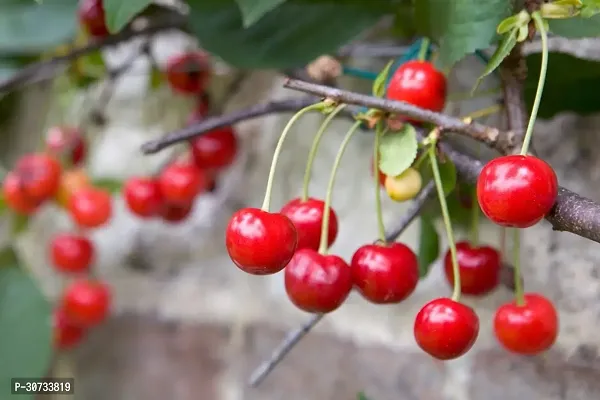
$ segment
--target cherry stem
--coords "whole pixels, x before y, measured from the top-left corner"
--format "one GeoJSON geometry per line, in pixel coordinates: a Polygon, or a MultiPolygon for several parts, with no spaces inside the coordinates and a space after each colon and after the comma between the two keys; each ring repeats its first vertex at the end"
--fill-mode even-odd
{"type": "Polygon", "coordinates": [[[525,304],[524,292],[521,279],[520,262],[520,229],[513,229],[513,241],[514,275],[515,299],[516,306],[524,306],[525,304]]]}
{"type": "Polygon", "coordinates": [[[380,175],[379,170],[379,162],[380,156],[379,151],[380,141],[385,131],[380,121],[376,126],[373,155],[373,172],[375,188],[375,201],[379,240],[384,244],[386,243],[385,225],[383,219],[381,200],[380,175]]]}
{"type": "Polygon", "coordinates": [[[285,140],[295,122],[304,114],[308,112],[321,109],[324,107],[324,103],[320,102],[306,107],[297,112],[289,121],[285,127],[277,143],[274,153],[271,165],[264,199],[261,209],[268,212],[270,208],[271,195],[277,163],[285,140]]]}
{"type": "Polygon", "coordinates": [[[331,114],[326,117],[315,136],[311,148],[309,152],[308,159],[304,176],[303,188],[302,197],[302,201],[307,201],[309,196],[309,187],[312,169],[317,152],[322,138],[328,127],[337,114],[343,110],[346,106],[346,104],[341,104],[331,112],[331,114]]]}
{"type": "Polygon", "coordinates": [[[428,49],[430,44],[430,42],[428,38],[423,38],[421,44],[420,49],[418,55],[418,60],[421,61],[425,61],[427,54],[428,49]]]}
{"type": "Polygon", "coordinates": [[[536,11],[531,15],[535,23],[535,25],[541,36],[542,50],[542,57],[539,78],[536,93],[534,100],[530,117],[524,139],[520,154],[522,155],[526,155],[528,151],[533,134],[533,129],[537,116],[545,83],[548,63],[548,41],[547,34],[543,19],[538,11],[536,11]]]}
{"type": "Polygon", "coordinates": [[[363,122],[358,120],[349,130],[345,136],[336,155],[332,169],[326,193],[323,218],[321,233],[320,244],[318,251],[321,254],[326,254],[328,249],[328,237],[329,225],[333,188],[338,170],[344,153],[353,135],[356,133],[363,122]]]}
{"type": "Polygon", "coordinates": [[[449,213],[438,164],[436,153],[436,149],[437,137],[434,136],[431,142],[431,146],[428,150],[430,160],[434,179],[439,200],[444,224],[450,249],[452,264],[454,279],[454,287],[452,296],[452,300],[459,302],[461,294],[461,284],[460,273],[458,263],[456,246],[449,213]]]}

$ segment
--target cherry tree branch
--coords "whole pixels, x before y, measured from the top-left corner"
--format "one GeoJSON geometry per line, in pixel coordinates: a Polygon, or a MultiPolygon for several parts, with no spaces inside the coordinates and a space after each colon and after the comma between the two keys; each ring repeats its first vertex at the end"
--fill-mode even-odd
{"type": "Polygon", "coordinates": [[[224,115],[206,118],[201,121],[168,134],[161,138],[144,143],[141,148],[143,153],[148,154],[152,154],[160,151],[174,144],[185,141],[217,128],[234,124],[243,121],[272,114],[297,111],[314,103],[318,100],[311,96],[294,98],[277,101],[273,101],[257,105],[224,115]]]}
{"type": "MultiPolygon", "coordinates": [[[[375,97],[315,84],[294,80],[290,80],[284,85],[289,88],[345,103],[383,110],[392,113],[399,113],[435,124],[446,130],[457,132],[481,141],[504,154],[511,153],[515,138],[514,132],[501,132],[497,129],[475,123],[467,124],[460,119],[429,111],[404,103],[375,97]],[[510,137],[510,146],[507,146],[507,137],[510,137]]],[[[600,204],[570,191],[560,186],[558,197],[555,205],[546,218],[552,225],[554,231],[570,232],[593,241],[600,243],[600,204]]],[[[458,170],[465,179],[475,182],[483,166],[482,162],[460,153],[454,150],[446,144],[443,148],[456,165],[458,170]]]]}
{"type": "Polygon", "coordinates": [[[73,49],[64,55],[53,57],[49,59],[31,64],[23,68],[9,78],[0,82],[0,93],[6,93],[28,84],[55,74],[67,63],[80,57],[98,50],[125,42],[137,37],[154,34],[163,31],[173,29],[180,29],[184,27],[186,22],[185,16],[174,10],[164,8],[159,16],[155,18],[145,17],[141,17],[137,20],[132,22],[127,28],[116,34],[98,40],[94,40],[84,46],[78,47],[73,49]]]}
{"type": "MultiPolygon", "coordinates": [[[[274,350],[269,358],[258,366],[251,375],[248,384],[252,387],[257,387],[284,358],[292,349],[303,338],[322,320],[325,314],[314,314],[308,321],[298,328],[289,332],[280,344],[274,350]]],[[[413,201],[411,206],[396,224],[394,228],[390,230],[386,234],[386,241],[393,241],[397,239],[415,219],[419,215],[422,208],[435,189],[434,181],[431,181],[425,186],[413,201]]]]}
{"type": "Polygon", "coordinates": [[[513,49],[500,66],[500,73],[504,95],[505,108],[510,130],[515,133],[515,141],[521,144],[525,133],[527,121],[526,109],[523,94],[524,80],[526,79],[527,69],[524,58],[522,54],[522,46],[519,42],[513,49]]]}
{"type": "Polygon", "coordinates": [[[516,142],[514,132],[502,132],[498,129],[477,123],[466,123],[457,118],[423,109],[406,103],[379,98],[358,93],[293,79],[289,79],[283,86],[291,89],[338,101],[343,103],[366,107],[409,116],[439,126],[445,130],[452,131],[462,134],[484,143],[502,153],[512,150],[516,142]]]}

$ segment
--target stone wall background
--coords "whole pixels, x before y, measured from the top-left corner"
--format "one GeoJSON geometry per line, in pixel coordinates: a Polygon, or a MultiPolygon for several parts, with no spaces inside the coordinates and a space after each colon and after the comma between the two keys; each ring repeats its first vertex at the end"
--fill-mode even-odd
{"type": "MultiPolygon", "coordinates": [[[[361,389],[373,400],[498,400],[529,398],[583,400],[600,398],[599,370],[600,270],[596,261],[600,254],[598,245],[567,233],[554,233],[545,221],[526,231],[522,247],[526,290],[542,291],[555,302],[560,311],[561,329],[557,346],[542,357],[515,357],[500,349],[492,337],[491,322],[495,308],[512,297],[505,288],[480,301],[464,300],[475,307],[481,319],[481,336],[472,351],[460,359],[444,363],[433,360],[418,350],[412,335],[413,318],[421,306],[431,298],[451,294],[437,264],[409,300],[398,306],[374,306],[353,294],[341,309],[326,317],[308,338],[301,342],[257,390],[244,386],[249,373],[279,342],[288,330],[307,320],[310,316],[295,309],[285,296],[281,274],[269,277],[250,277],[234,268],[224,249],[223,233],[229,215],[238,207],[261,204],[275,140],[291,115],[278,115],[245,122],[237,126],[244,143],[244,152],[224,181],[219,192],[201,197],[192,216],[187,223],[174,227],[152,222],[141,222],[126,212],[121,199],[115,198],[117,211],[110,225],[91,234],[99,247],[98,274],[114,286],[115,316],[93,334],[81,349],[57,361],[56,374],[77,376],[77,399],[90,400],[206,400],[353,399],[361,389]]],[[[192,104],[171,95],[168,89],[146,97],[142,61],[122,82],[107,112],[111,123],[97,135],[89,166],[92,176],[121,178],[154,170],[170,153],[144,157],[138,152],[140,143],[183,125],[192,104]]],[[[600,201],[600,160],[593,155],[600,142],[600,118],[565,115],[537,124],[535,149],[556,168],[562,186],[600,201]]],[[[348,259],[358,246],[375,238],[374,197],[369,170],[371,139],[367,134],[356,136],[345,156],[333,199],[341,224],[340,234],[332,250],[348,259]]],[[[20,244],[23,256],[49,297],[56,296],[62,284],[47,263],[45,244],[56,231],[71,229],[69,219],[53,208],[36,217],[20,244]]],[[[273,209],[300,192],[307,152],[321,118],[309,115],[300,122],[284,148],[273,196],[273,209]]],[[[20,109],[21,116],[11,128],[11,154],[35,147],[46,123],[35,111],[52,99],[47,88],[31,89],[20,109]]],[[[282,78],[269,71],[254,73],[231,100],[228,109],[240,108],[269,98],[282,98],[294,94],[281,88],[282,78]]],[[[324,140],[316,161],[310,193],[323,197],[333,158],[349,122],[336,121],[324,140]]],[[[469,91],[472,78],[482,67],[469,59],[451,78],[453,91],[469,91]]],[[[156,47],[162,61],[186,45],[184,37],[167,34],[156,47]]],[[[448,105],[448,110],[457,116],[490,104],[490,99],[448,105]]],[[[383,196],[386,224],[392,224],[408,206],[393,203],[383,196]]],[[[499,228],[488,226],[482,228],[482,242],[498,244],[499,228]]],[[[399,239],[416,249],[418,229],[414,224],[399,239]]],[[[583,43],[568,48],[589,55],[598,50],[583,43]]],[[[228,79],[228,68],[220,68],[215,90],[228,79]]],[[[66,118],[77,118],[79,97],[66,118]]],[[[52,110],[48,123],[62,117],[57,110],[52,110]]],[[[123,59],[128,50],[122,49],[110,59],[123,59]]],[[[492,117],[486,123],[497,124],[492,117]]]]}

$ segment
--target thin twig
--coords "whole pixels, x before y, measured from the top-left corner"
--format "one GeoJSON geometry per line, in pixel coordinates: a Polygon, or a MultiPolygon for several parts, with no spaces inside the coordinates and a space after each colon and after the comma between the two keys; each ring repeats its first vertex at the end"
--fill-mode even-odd
{"type": "Polygon", "coordinates": [[[24,68],[7,79],[0,81],[0,94],[12,91],[20,87],[36,81],[39,78],[46,78],[54,74],[66,63],[89,53],[127,41],[135,37],[151,34],[167,30],[181,28],[185,26],[186,21],[185,16],[174,11],[165,13],[155,20],[150,20],[143,26],[133,23],[126,29],[118,33],[99,40],[95,40],[84,46],[73,49],[67,54],[55,57],[39,62],[31,64],[24,68]]]}
{"type": "Polygon", "coordinates": [[[392,113],[406,115],[419,120],[432,123],[448,131],[454,131],[480,141],[493,148],[503,153],[513,148],[515,143],[515,136],[513,132],[502,132],[498,129],[473,122],[466,123],[457,118],[423,109],[404,102],[395,101],[343,90],[326,86],[293,79],[289,79],[285,82],[284,87],[349,104],[368,107],[386,111],[392,113]]]}
{"type": "MultiPolygon", "coordinates": [[[[276,347],[269,358],[258,366],[253,372],[248,382],[250,387],[257,387],[297,344],[322,320],[325,314],[315,314],[304,324],[300,327],[289,332],[283,340],[280,345],[276,347]]],[[[395,241],[414,220],[419,215],[420,211],[434,190],[434,182],[429,182],[418,195],[414,200],[410,208],[403,215],[401,219],[397,222],[396,227],[389,231],[386,235],[386,241],[395,241]]]]}
{"type": "Polygon", "coordinates": [[[224,115],[207,118],[201,121],[168,134],[159,139],[154,140],[147,142],[142,145],[142,152],[146,154],[152,154],[160,151],[178,142],[186,141],[209,131],[220,127],[234,124],[243,121],[272,114],[297,111],[318,101],[314,97],[309,96],[269,102],[257,105],[241,110],[224,115]]]}

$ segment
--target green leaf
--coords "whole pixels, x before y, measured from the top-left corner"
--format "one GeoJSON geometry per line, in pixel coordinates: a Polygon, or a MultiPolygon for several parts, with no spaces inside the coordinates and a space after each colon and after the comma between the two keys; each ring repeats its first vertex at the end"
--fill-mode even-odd
{"type": "Polygon", "coordinates": [[[379,97],[384,97],[386,88],[385,86],[390,70],[391,66],[394,64],[394,60],[390,60],[385,67],[378,75],[373,84],[372,92],[374,96],[379,97]]]}
{"type": "Polygon", "coordinates": [[[476,50],[488,48],[497,36],[496,30],[497,26],[502,20],[510,15],[511,9],[511,2],[507,0],[457,0],[453,1],[443,0],[417,0],[415,4],[415,17],[422,34],[436,40],[440,46],[439,60],[442,65],[448,67],[460,60],[466,55],[472,53],[476,50]]]}
{"type": "Polygon", "coordinates": [[[25,231],[27,228],[29,224],[30,219],[29,216],[20,214],[18,213],[13,213],[12,216],[12,231],[13,235],[18,235],[25,231]]]}
{"type": "Polygon", "coordinates": [[[112,194],[120,192],[123,186],[123,182],[119,180],[115,179],[107,178],[99,178],[101,179],[96,179],[92,181],[92,186],[102,189],[106,190],[112,194]]]}
{"type": "Polygon", "coordinates": [[[319,1],[289,0],[265,15],[250,27],[244,28],[240,11],[234,0],[189,0],[191,29],[201,42],[204,49],[220,57],[226,62],[236,67],[245,68],[284,68],[301,66],[324,54],[330,54],[368,28],[374,25],[383,16],[393,11],[394,2],[364,2],[352,0],[319,1]]]}
{"type": "Polygon", "coordinates": [[[0,318],[0,353],[3,359],[0,368],[0,389],[4,393],[10,393],[8,385],[11,377],[20,377],[41,378],[45,375],[50,364],[52,352],[52,337],[51,308],[36,284],[25,270],[18,265],[17,257],[10,248],[0,253],[0,318]]]}
{"type": "Polygon", "coordinates": [[[70,39],[75,35],[77,25],[76,12],[78,0],[46,1],[40,4],[30,0],[5,0],[0,3],[0,55],[41,53],[70,39]]]}
{"type": "Polygon", "coordinates": [[[455,189],[457,181],[457,173],[456,168],[453,162],[449,158],[445,158],[444,162],[438,161],[440,176],[442,183],[444,194],[447,196],[455,189]]]}
{"type": "MultiPolygon", "coordinates": [[[[539,118],[551,118],[559,113],[570,111],[582,115],[589,115],[600,111],[600,101],[598,101],[598,87],[600,87],[600,62],[580,59],[567,54],[557,53],[549,53],[549,63],[544,90],[538,115],[539,118]]],[[[538,81],[541,62],[541,54],[531,54],[526,59],[528,70],[528,74],[525,86],[525,99],[530,111],[534,99],[538,81]]]]}
{"type": "Polygon", "coordinates": [[[287,0],[235,0],[242,14],[243,23],[244,27],[248,27],[252,25],[262,18],[266,14],[274,9],[286,1],[287,0]]]}
{"type": "Polygon", "coordinates": [[[364,392],[363,393],[362,391],[357,394],[357,400],[369,400],[369,399],[364,392]]]}
{"type": "Polygon", "coordinates": [[[379,148],[380,156],[379,168],[384,174],[395,177],[399,175],[412,165],[416,157],[418,148],[418,144],[416,132],[413,126],[409,124],[405,124],[402,130],[388,132],[382,137],[379,148]]]}
{"type": "Polygon", "coordinates": [[[554,20],[550,20],[548,21],[551,32],[557,35],[569,38],[576,38],[595,37],[600,36],[600,13],[588,18],[578,17],[566,19],[554,20]]]}
{"type": "Polygon", "coordinates": [[[112,33],[117,33],[142,11],[154,2],[151,0],[102,0],[105,13],[105,19],[108,30],[112,33]]]}
{"type": "Polygon", "coordinates": [[[439,257],[440,252],[439,235],[435,227],[433,220],[423,215],[420,218],[420,229],[418,253],[419,267],[419,274],[421,278],[426,276],[432,263],[439,257]]]}
{"type": "Polygon", "coordinates": [[[503,60],[506,58],[515,46],[517,42],[517,36],[519,31],[517,27],[516,29],[511,30],[508,34],[503,35],[503,37],[496,50],[490,59],[485,69],[478,79],[472,91],[473,92],[476,90],[483,78],[490,74],[498,68],[503,60]]]}

